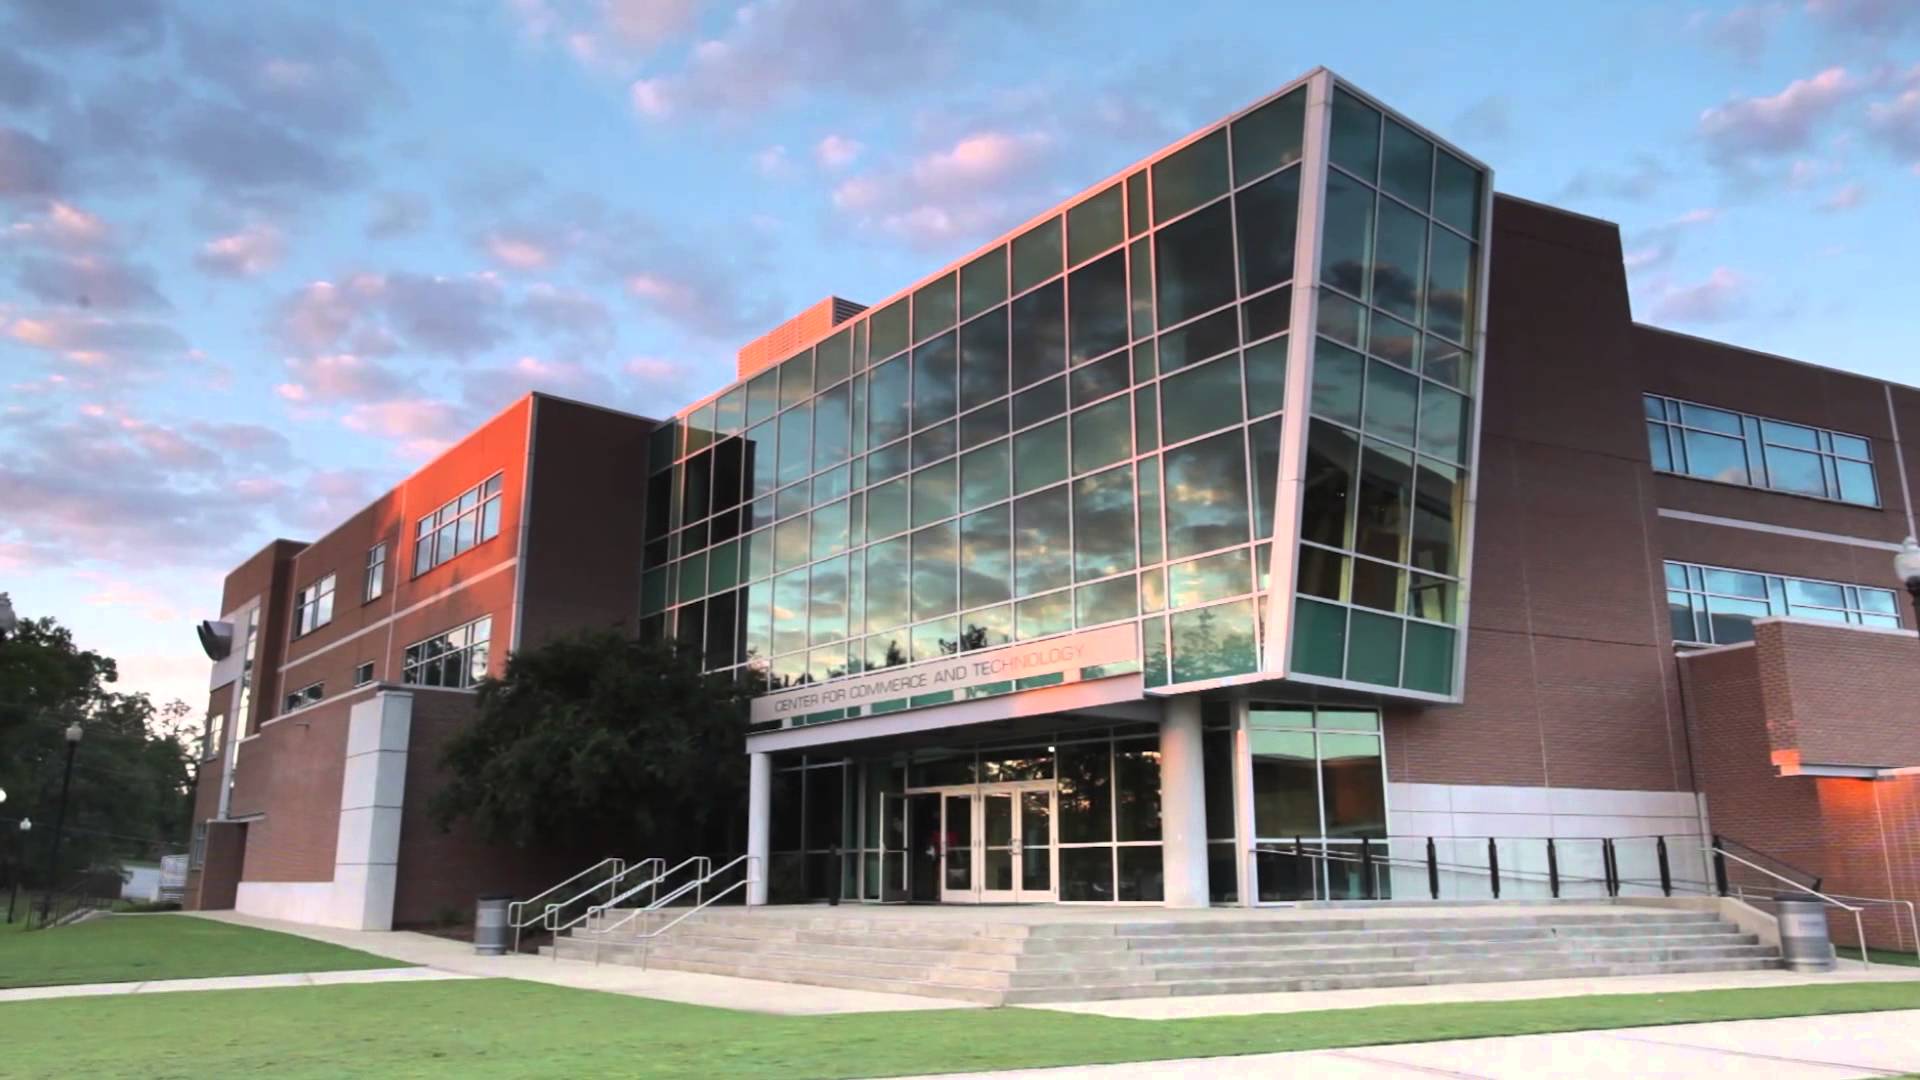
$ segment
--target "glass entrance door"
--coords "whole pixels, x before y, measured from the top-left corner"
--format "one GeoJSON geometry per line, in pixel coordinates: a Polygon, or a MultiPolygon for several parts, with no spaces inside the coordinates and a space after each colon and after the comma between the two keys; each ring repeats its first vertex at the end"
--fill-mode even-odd
{"type": "Polygon", "coordinates": [[[1054,785],[1048,783],[1040,785],[991,785],[981,788],[978,800],[980,814],[981,900],[985,902],[1043,902],[1055,899],[1052,832],[1054,785]]]}
{"type": "Polygon", "coordinates": [[[973,902],[976,898],[974,891],[974,820],[976,813],[977,797],[970,793],[961,794],[949,793],[942,797],[943,821],[941,840],[941,899],[946,902],[973,902]]]}

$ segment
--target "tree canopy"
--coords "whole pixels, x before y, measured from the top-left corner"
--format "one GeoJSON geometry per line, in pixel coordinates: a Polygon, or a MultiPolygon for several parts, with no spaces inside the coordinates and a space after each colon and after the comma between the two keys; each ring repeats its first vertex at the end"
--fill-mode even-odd
{"type": "Polygon", "coordinates": [[[158,709],[145,693],[116,693],[117,667],[110,657],[77,647],[70,631],[51,618],[23,619],[0,639],[0,786],[8,795],[0,810],[0,826],[13,835],[3,836],[35,883],[43,877],[67,751],[65,728],[78,720],[83,739],[76,749],[58,882],[64,884],[83,869],[186,850],[190,829],[193,771],[198,756],[190,752],[192,709],[178,700],[158,709]],[[22,837],[15,822],[30,817],[35,829],[22,837]]]}
{"type": "Polygon", "coordinates": [[[703,674],[696,659],[664,642],[641,643],[615,631],[594,631],[563,637],[511,656],[502,678],[485,680],[478,689],[478,717],[446,742],[442,762],[450,781],[431,799],[431,813],[444,828],[466,819],[484,839],[524,847],[562,845],[612,854],[674,856],[716,853],[743,845],[745,690],[725,677],[703,674]]]}

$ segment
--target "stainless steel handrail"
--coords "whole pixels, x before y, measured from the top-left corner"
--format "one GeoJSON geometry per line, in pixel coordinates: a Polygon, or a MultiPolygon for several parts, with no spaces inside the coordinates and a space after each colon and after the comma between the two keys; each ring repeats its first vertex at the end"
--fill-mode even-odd
{"type": "Polygon", "coordinates": [[[1710,844],[1704,849],[1709,853],[1733,860],[1790,886],[1794,892],[1812,896],[1852,914],[1856,923],[1856,934],[1860,949],[1863,967],[1871,967],[1871,961],[1861,917],[1862,909],[1842,902],[1835,898],[1802,885],[1738,855],[1732,854],[1717,844],[1710,844]]]}
{"type": "MultiPolygon", "coordinates": [[[[1899,906],[1905,906],[1909,913],[1909,918],[1914,936],[1914,946],[1916,957],[1920,959],[1920,913],[1916,913],[1916,906],[1913,901],[1899,898],[1862,897],[1836,893],[1832,894],[1836,899],[1868,904],[1899,906]]],[[[1894,923],[1897,929],[1897,915],[1894,923]]]]}
{"type": "Polygon", "coordinates": [[[625,861],[617,857],[607,857],[568,878],[525,900],[514,901],[508,904],[508,923],[514,927],[514,950],[518,951],[520,929],[539,918],[544,918],[544,914],[522,920],[526,908],[552,895],[562,889],[612,864],[616,875],[624,870],[625,861]]]}
{"type": "MultiPolygon", "coordinates": [[[[629,866],[562,901],[547,904],[539,918],[542,928],[555,938],[562,931],[581,923],[593,909],[563,921],[562,914],[571,904],[590,897],[603,888],[617,887],[619,881],[631,873],[664,866],[664,858],[648,857],[629,866]]],[[[661,871],[652,878],[632,887],[628,892],[609,899],[605,904],[612,905],[620,898],[637,892],[657,883],[666,871],[661,871]]],[[[518,953],[518,937],[520,926],[515,926],[515,952],[518,953]]],[[[525,925],[531,925],[534,920],[529,919],[525,925]]]]}
{"type": "MultiPolygon", "coordinates": [[[[740,880],[710,895],[706,895],[695,905],[658,927],[630,935],[641,944],[641,969],[645,969],[651,942],[687,919],[715,903],[724,897],[759,880],[756,870],[760,861],[757,855],[741,855],[718,868],[710,871],[700,883],[704,884],[744,863],[747,869],[740,880]]],[[[658,909],[658,904],[653,907],[635,911],[620,922],[597,931],[594,953],[594,963],[599,963],[599,946],[605,935],[638,915],[658,909]]]]}
{"type": "MultiPolygon", "coordinates": [[[[1297,852],[1291,847],[1264,846],[1257,843],[1248,850],[1249,857],[1257,859],[1260,854],[1291,856],[1295,855],[1328,863],[1362,864],[1366,861],[1356,855],[1303,847],[1297,852]]],[[[1400,866],[1427,869],[1430,864],[1424,859],[1383,853],[1371,859],[1376,868],[1400,866]]],[[[1487,875],[1491,869],[1487,865],[1450,862],[1434,862],[1431,867],[1443,872],[1462,875],[1487,875]]],[[[1502,868],[1500,877],[1517,881],[1552,881],[1555,875],[1549,872],[1516,868],[1502,868]]],[[[1709,882],[1675,878],[1669,884],[1677,891],[1695,891],[1711,895],[1713,888],[1709,882]]],[[[1556,876],[1563,883],[1605,884],[1608,880],[1561,870],[1556,876]]],[[[1623,877],[1618,879],[1620,885],[1630,884],[1659,888],[1655,880],[1623,877]]],[[[1312,902],[1321,900],[1319,874],[1314,874],[1312,902]]],[[[1390,837],[1385,840],[1373,838],[1368,842],[1385,844],[1392,839],[1416,839],[1412,837],[1390,837]]],[[[1348,847],[1358,846],[1358,840],[1331,846],[1348,847]]],[[[1455,837],[1450,840],[1478,840],[1478,837],[1455,837]]],[[[1516,840],[1547,838],[1490,838],[1516,840]]],[[[1556,838],[1556,840],[1571,839],[1585,840],[1594,838],[1556,838]]],[[[1649,837],[1632,837],[1626,839],[1645,839],[1649,837]]]]}

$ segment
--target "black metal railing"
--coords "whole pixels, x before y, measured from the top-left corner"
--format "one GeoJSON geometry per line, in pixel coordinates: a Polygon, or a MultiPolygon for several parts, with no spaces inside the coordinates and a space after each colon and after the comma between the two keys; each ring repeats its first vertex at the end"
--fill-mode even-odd
{"type": "Polygon", "coordinates": [[[1719,890],[1706,879],[1703,837],[1688,834],[1592,838],[1380,836],[1347,839],[1307,838],[1257,842],[1251,852],[1260,900],[1378,900],[1394,898],[1396,878],[1402,889],[1423,876],[1427,900],[1482,895],[1495,899],[1538,896],[1541,885],[1550,899],[1592,896],[1711,894],[1719,890]],[[1443,844],[1451,857],[1441,857],[1443,844]]]}

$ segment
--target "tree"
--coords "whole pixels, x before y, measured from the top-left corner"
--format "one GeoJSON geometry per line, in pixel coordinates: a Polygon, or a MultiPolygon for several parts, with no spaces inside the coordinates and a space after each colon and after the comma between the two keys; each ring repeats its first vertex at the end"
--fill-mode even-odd
{"type": "Polygon", "coordinates": [[[485,680],[479,687],[477,720],[448,739],[441,759],[450,781],[430,800],[430,812],[443,829],[466,820],[483,839],[524,848],[549,846],[667,857],[714,853],[738,847],[745,786],[744,719],[747,691],[725,675],[703,674],[696,657],[665,642],[638,642],[611,630],[570,635],[513,655],[502,678],[485,680]]]}
{"type": "Polygon", "coordinates": [[[16,852],[32,877],[42,876],[66,754],[65,728],[78,720],[84,735],[76,753],[57,883],[64,884],[81,870],[186,849],[192,794],[191,754],[186,734],[193,710],[178,700],[157,711],[146,694],[120,694],[109,688],[118,676],[113,659],[76,646],[69,631],[50,618],[23,620],[0,640],[0,787],[8,791],[6,828],[18,817],[33,817],[32,850],[16,852]]]}

